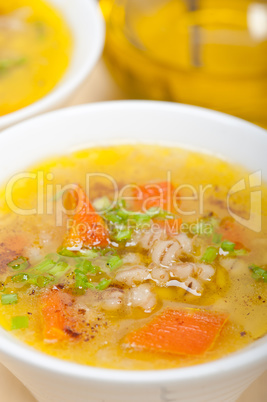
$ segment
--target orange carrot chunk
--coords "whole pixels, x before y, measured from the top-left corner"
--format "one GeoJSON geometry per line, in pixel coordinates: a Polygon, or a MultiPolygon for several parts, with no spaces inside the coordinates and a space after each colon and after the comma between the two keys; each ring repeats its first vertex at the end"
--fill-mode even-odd
{"type": "Polygon", "coordinates": [[[160,208],[164,210],[170,211],[174,210],[173,200],[175,188],[171,183],[165,182],[156,182],[154,183],[149,183],[143,186],[139,186],[133,190],[133,196],[136,198],[134,202],[134,209],[140,211],[146,211],[152,207],[156,207],[160,208]]]}
{"type": "MultiPolygon", "coordinates": [[[[77,186],[76,196],[77,200],[77,213],[73,217],[70,230],[68,232],[63,244],[62,246],[70,249],[79,250],[84,247],[86,248],[99,247],[103,248],[108,246],[110,240],[108,230],[103,219],[94,209],[85,193],[81,187],[77,186]]],[[[69,205],[71,202],[69,199],[69,205]]]]}
{"type": "Polygon", "coordinates": [[[64,331],[64,329],[67,324],[67,318],[65,312],[65,305],[60,295],[60,292],[56,290],[51,290],[45,293],[41,298],[41,310],[43,321],[43,333],[44,339],[51,340],[62,340],[68,337],[64,331]]]}
{"type": "Polygon", "coordinates": [[[218,232],[222,234],[222,239],[225,240],[231,241],[231,242],[235,243],[235,249],[239,249],[244,248],[244,229],[241,225],[236,222],[235,222],[233,218],[225,218],[222,222],[218,231],[218,232]]]}
{"type": "Polygon", "coordinates": [[[43,336],[45,340],[52,341],[60,341],[66,339],[77,339],[80,337],[83,324],[77,316],[77,312],[73,308],[73,303],[71,295],[54,288],[47,291],[41,296],[41,311],[43,326],[43,336]]]}
{"type": "Polygon", "coordinates": [[[221,330],[228,318],[227,314],[212,312],[204,310],[192,309],[183,309],[177,310],[167,309],[145,326],[138,330],[127,335],[124,342],[126,346],[141,350],[146,350],[173,354],[188,355],[200,355],[204,353],[212,347],[221,330]]]}

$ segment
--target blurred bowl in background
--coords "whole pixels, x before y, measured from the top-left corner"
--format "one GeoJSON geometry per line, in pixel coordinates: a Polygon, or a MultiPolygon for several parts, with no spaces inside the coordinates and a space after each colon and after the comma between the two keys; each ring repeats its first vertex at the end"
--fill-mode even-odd
{"type": "Polygon", "coordinates": [[[98,4],[95,0],[48,0],[46,1],[59,11],[69,27],[73,36],[73,52],[70,64],[65,74],[53,90],[44,97],[28,106],[16,111],[0,117],[0,130],[28,118],[43,112],[51,110],[63,104],[81,84],[90,73],[97,62],[102,52],[105,38],[105,25],[98,4]]]}

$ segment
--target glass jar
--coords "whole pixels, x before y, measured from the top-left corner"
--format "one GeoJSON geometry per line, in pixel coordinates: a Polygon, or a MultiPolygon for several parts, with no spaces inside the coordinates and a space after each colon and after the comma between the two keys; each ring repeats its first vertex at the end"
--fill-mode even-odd
{"type": "Polygon", "coordinates": [[[127,92],[130,97],[173,101],[196,105],[214,109],[238,116],[267,128],[267,0],[257,2],[249,0],[101,0],[100,3],[106,20],[107,30],[106,44],[104,53],[106,61],[114,77],[127,92]]]}

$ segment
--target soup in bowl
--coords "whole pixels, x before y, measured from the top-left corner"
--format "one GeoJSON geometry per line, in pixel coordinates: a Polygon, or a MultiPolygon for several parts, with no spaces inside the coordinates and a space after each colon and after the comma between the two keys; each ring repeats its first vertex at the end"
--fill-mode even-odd
{"type": "Polygon", "coordinates": [[[55,400],[60,392],[68,400],[73,400],[70,390],[77,400],[126,400],[142,399],[148,390],[153,401],[167,397],[173,400],[233,400],[266,368],[267,297],[266,258],[267,226],[265,205],[261,202],[266,196],[266,168],[263,149],[267,140],[265,131],[237,119],[197,108],[150,102],[115,102],[60,111],[35,119],[7,131],[2,136],[2,160],[6,167],[2,174],[1,209],[1,302],[0,315],[3,361],[30,389],[38,400],[55,400]],[[21,142],[20,150],[11,161],[8,153],[10,141],[21,142]],[[41,142],[37,149],[33,133],[38,127],[41,142]],[[254,161],[249,145],[252,136],[257,154],[254,161]],[[48,390],[42,378],[53,379],[48,390]],[[31,378],[33,371],[35,380],[33,385],[31,378]]]}
{"type": "Polygon", "coordinates": [[[95,1],[77,0],[74,11],[72,1],[52,0],[13,0],[8,1],[0,0],[0,129],[30,116],[57,106],[66,99],[79,85],[89,73],[96,62],[101,52],[104,39],[104,27],[101,15],[95,1]]]}

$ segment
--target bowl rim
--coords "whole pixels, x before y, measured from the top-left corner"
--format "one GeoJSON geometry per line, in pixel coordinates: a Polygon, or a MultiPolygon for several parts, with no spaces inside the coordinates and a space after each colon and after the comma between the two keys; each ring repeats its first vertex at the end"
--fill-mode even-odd
{"type": "MultiPolygon", "coordinates": [[[[236,370],[245,370],[249,365],[251,370],[255,369],[261,363],[265,363],[267,369],[267,335],[244,348],[227,356],[210,362],[188,367],[156,370],[122,370],[102,368],[74,363],[45,354],[23,343],[2,328],[0,328],[0,355],[10,358],[25,365],[29,365],[39,370],[82,381],[88,379],[101,382],[125,385],[132,384],[142,385],[168,383],[182,381],[202,380],[203,378],[226,374],[230,376],[236,370]]],[[[70,107],[44,114],[33,118],[6,129],[0,135],[0,143],[11,136],[19,134],[20,129],[35,127],[37,122],[41,124],[48,119],[62,119],[65,115],[78,116],[82,113],[88,114],[100,111],[104,113],[114,110],[153,111],[173,111],[177,113],[186,113],[192,116],[199,116],[233,126],[248,128],[256,135],[267,141],[266,130],[243,120],[226,114],[195,106],[171,103],[172,102],[152,101],[127,100],[123,101],[110,101],[70,107]]]]}
{"type": "MultiPolygon", "coordinates": [[[[75,6],[85,10],[87,10],[88,20],[94,21],[95,32],[94,33],[94,38],[90,52],[85,52],[85,58],[83,63],[79,67],[78,71],[67,78],[66,75],[71,64],[71,59],[68,67],[59,81],[45,96],[27,106],[2,116],[0,116],[0,131],[14,124],[46,111],[58,105],[62,100],[67,98],[77,88],[78,88],[85,79],[96,64],[102,53],[104,47],[105,35],[105,25],[103,16],[101,12],[99,4],[94,0],[76,0],[75,6]]],[[[48,0],[52,7],[55,7],[62,13],[59,7],[54,2],[54,0],[48,0]]],[[[69,27],[74,35],[75,27],[69,27]]],[[[74,50],[75,48],[75,40],[74,42],[74,50]]]]}

